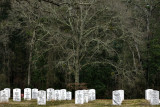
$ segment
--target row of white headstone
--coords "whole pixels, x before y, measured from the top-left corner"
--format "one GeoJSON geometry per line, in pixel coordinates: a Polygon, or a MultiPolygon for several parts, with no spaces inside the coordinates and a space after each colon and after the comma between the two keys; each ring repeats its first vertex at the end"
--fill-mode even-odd
{"type": "MultiPolygon", "coordinates": [[[[145,92],[145,99],[149,101],[151,105],[159,105],[160,102],[159,97],[159,91],[151,89],[146,89],[145,92]]],[[[116,90],[112,92],[112,104],[115,105],[121,105],[123,100],[124,100],[124,90],[116,90]]]]}
{"type": "MultiPolygon", "coordinates": [[[[54,88],[50,88],[45,91],[43,90],[39,90],[35,88],[33,89],[29,88],[25,88],[24,91],[24,100],[38,99],[37,100],[37,104],[40,105],[46,105],[46,99],[47,101],[58,100],[72,100],[72,92],[68,91],[66,89],[56,90],[52,89],[54,88]]],[[[88,101],[92,101],[96,100],[96,93],[95,89],[91,89],[89,90],[79,90],[75,91],[75,104],[82,104],[90,102],[88,101]]],[[[159,91],[151,89],[147,89],[146,91],[145,89],[145,99],[149,101],[151,105],[159,105],[159,91]]],[[[121,105],[124,99],[124,90],[116,90],[112,92],[112,101],[113,105],[121,105]]],[[[4,90],[0,91],[0,102],[8,102],[10,97],[11,97],[11,89],[9,88],[5,88],[4,90]]],[[[21,89],[17,88],[13,89],[13,101],[21,101],[21,89]]]]}
{"type": "Polygon", "coordinates": [[[151,89],[146,89],[145,92],[145,99],[149,101],[151,105],[159,105],[159,91],[151,89]]]}
{"type": "MultiPolygon", "coordinates": [[[[46,90],[47,91],[41,90],[38,91],[38,89],[32,89],[32,99],[37,99],[37,104],[40,105],[46,105],[46,99],[47,101],[60,100],[72,100],[72,92],[68,91],[66,89],[56,90],[52,89],[54,88],[50,88],[46,90]]],[[[24,88],[24,100],[31,100],[31,89],[26,88],[25,90],[24,88]]]]}
{"type": "Polygon", "coordinates": [[[116,90],[112,92],[112,104],[115,105],[121,105],[124,99],[124,90],[116,90]]]}
{"type": "Polygon", "coordinates": [[[90,102],[88,101],[92,101],[96,100],[96,93],[95,89],[90,89],[88,90],[79,90],[75,91],[75,104],[82,104],[90,102]]]}
{"type": "MultiPolygon", "coordinates": [[[[72,100],[72,92],[68,91],[66,89],[56,90],[52,89],[54,88],[50,88],[45,91],[43,90],[41,90],[37,91],[39,90],[35,88],[33,89],[29,88],[25,88],[24,91],[24,100],[28,100],[35,99],[37,100],[37,104],[40,105],[46,105],[46,99],[47,101],[58,100],[72,100]]],[[[10,99],[11,93],[10,95],[11,91],[10,88],[5,88],[4,90],[0,91],[0,102],[9,102],[9,97],[10,99]]],[[[21,89],[17,88],[13,89],[13,101],[16,101],[20,102],[21,100],[21,89]]]]}

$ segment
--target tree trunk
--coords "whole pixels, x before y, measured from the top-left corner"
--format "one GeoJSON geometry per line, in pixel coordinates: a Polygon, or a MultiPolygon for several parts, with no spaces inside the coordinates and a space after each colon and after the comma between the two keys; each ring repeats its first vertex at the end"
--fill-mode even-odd
{"type": "Polygon", "coordinates": [[[80,70],[79,61],[79,49],[80,47],[78,42],[76,52],[76,56],[75,69],[75,85],[76,85],[75,89],[77,90],[79,87],[79,74],[80,70]]]}
{"type": "Polygon", "coordinates": [[[54,55],[53,57],[54,51],[52,48],[48,53],[48,67],[47,76],[46,81],[47,79],[46,83],[47,82],[46,84],[47,88],[52,87],[52,86],[54,82],[54,78],[55,80],[54,75],[54,69],[53,64],[54,66],[53,60],[54,62],[54,55]]]}
{"type": "Polygon", "coordinates": [[[79,71],[78,68],[75,72],[75,83],[79,84],[79,71]]]}
{"type": "Polygon", "coordinates": [[[79,71],[80,70],[76,69],[75,74],[75,90],[78,90],[79,88],[79,71]]]}
{"type": "Polygon", "coordinates": [[[78,40],[76,50],[76,55],[75,68],[75,83],[78,83],[79,85],[79,73],[80,69],[79,62],[79,54],[80,50],[79,37],[77,35],[77,42],[78,40]]]}
{"type": "Polygon", "coordinates": [[[31,78],[30,73],[31,75],[31,64],[32,56],[32,52],[30,52],[29,59],[28,72],[28,86],[30,86],[30,82],[31,78]]]}
{"type": "Polygon", "coordinates": [[[34,44],[35,32],[34,30],[33,33],[30,44],[30,48],[29,55],[29,59],[28,72],[28,88],[30,86],[31,80],[31,72],[32,58],[32,53],[34,44]]]}
{"type": "Polygon", "coordinates": [[[147,15],[146,19],[147,17],[146,21],[147,29],[147,43],[148,41],[147,46],[147,67],[146,76],[147,88],[149,88],[149,65],[150,67],[149,61],[150,53],[149,52],[150,46],[149,42],[150,38],[150,22],[151,10],[148,12],[147,13],[146,17],[147,15]]]}

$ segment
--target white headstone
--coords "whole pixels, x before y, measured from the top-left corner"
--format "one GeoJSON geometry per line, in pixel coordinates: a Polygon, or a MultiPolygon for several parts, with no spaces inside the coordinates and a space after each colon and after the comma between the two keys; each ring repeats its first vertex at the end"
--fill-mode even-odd
{"type": "Polygon", "coordinates": [[[46,105],[46,91],[42,90],[40,90],[39,92],[38,90],[38,94],[37,103],[39,105],[46,105]]]}
{"type": "Polygon", "coordinates": [[[89,92],[90,90],[91,97],[91,101],[96,100],[96,93],[95,89],[90,89],[89,92]]]}
{"type": "Polygon", "coordinates": [[[59,90],[60,96],[59,100],[62,100],[62,90],[59,90]]]}
{"type": "Polygon", "coordinates": [[[31,89],[29,88],[25,88],[24,91],[24,100],[31,100],[31,89]]]}
{"type": "Polygon", "coordinates": [[[8,102],[9,102],[8,93],[8,91],[6,90],[2,90],[1,93],[0,98],[1,96],[1,102],[5,103],[8,102]]]}
{"type": "Polygon", "coordinates": [[[124,99],[124,90],[117,90],[120,91],[120,94],[123,102],[124,99]]]}
{"type": "Polygon", "coordinates": [[[72,92],[68,91],[67,93],[66,91],[66,100],[72,100],[72,92]]]}
{"type": "Polygon", "coordinates": [[[47,101],[51,101],[54,100],[54,89],[53,88],[49,88],[48,90],[47,88],[47,101]]]}
{"type": "Polygon", "coordinates": [[[116,90],[112,92],[112,101],[113,105],[121,105],[122,101],[121,94],[119,90],[116,90]]]}
{"type": "Polygon", "coordinates": [[[152,94],[153,89],[146,89],[145,92],[145,99],[149,101],[150,102],[152,94]]]}
{"type": "Polygon", "coordinates": [[[87,90],[83,90],[84,98],[84,103],[88,103],[88,99],[89,91],[87,90]]]}
{"type": "Polygon", "coordinates": [[[11,90],[12,89],[8,88],[3,89],[8,91],[8,96],[10,99],[11,94],[11,90]]]}
{"type": "Polygon", "coordinates": [[[61,100],[66,100],[66,89],[61,89],[61,100]]]}
{"type": "Polygon", "coordinates": [[[151,106],[152,105],[159,105],[159,91],[155,90],[153,90],[152,93],[150,101],[151,106]]]}
{"type": "Polygon", "coordinates": [[[13,89],[13,101],[21,101],[21,89],[17,88],[13,89]]]}
{"type": "Polygon", "coordinates": [[[88,101],[92,101],[92,93],[90,89],[88,91],[88,101]]]}
{"type": "Polygon", "coordinates": [[[75,104],[84,104],[84,97],[83,90],[79,90],[75,91],[75,104]]]}
{"type": "Polygon", "coordinates": [[[55,98],[53,99],[57,100],[61,100],[61,91],[59,90],[55,90],[55,98]]]}
{"type": "Polygon", "coordinates": [[[34,88],[33,90],[32,88],[32,99],[37,99],[38,95],[38,89],[34,88]]]}

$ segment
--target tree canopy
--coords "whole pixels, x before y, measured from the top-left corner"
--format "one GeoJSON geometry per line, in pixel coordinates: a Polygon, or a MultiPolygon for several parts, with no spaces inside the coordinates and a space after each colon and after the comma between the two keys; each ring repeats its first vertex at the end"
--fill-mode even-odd
{"type": "Polygon", "coordinates": [[[0,89],[6,87],[17,88],[15,87],[23,88],[27,87],[43,89],[51,87],[55,88],[67,88],[68,90],[72,90],[88,88],[95,88],[97,91],[97,98],[111,98],[111,91],[117,89],[124,89],[127,98],[140,98],[144,96],[144,90],[147,88],[151,88],[160,89],[159,75],[160,73],[160,27],[159,29],[160,23],[160,4],[159,0],[147,0],[143,1],[135,0],[1,0],[0,3],[0,89]]]}

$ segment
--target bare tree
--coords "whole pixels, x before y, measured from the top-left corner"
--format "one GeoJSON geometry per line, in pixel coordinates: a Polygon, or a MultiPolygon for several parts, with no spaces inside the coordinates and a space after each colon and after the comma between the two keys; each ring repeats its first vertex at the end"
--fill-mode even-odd
{"type": "Polygon", "coordinates": [[[57,50],[56,55],[49,53],[49,58],[48,62],[52,62],[51,59],[52,59],[54,63],[50,63],[51,70],[53,66],[60,67],[70,74],[73,73],[75,78],[75,83],[80,83],[79,75],[83,68],[89,65],[104,64],[109,64],[116,68],[116,71],[119,73],[116,75],[122,76],[122,78],[126,78],[130,81],[135,80],[130,77],[135,74],[140,74],[143,72],[138,72],[141,68],[141,64],[140,59],[141,59],[139,47],[142,43],[138,40],[141,40],[142,31],[137,29],[141,28],[140,23],[139,25],[131,26],[133,23],[131,19],[133,15],[131,11],[127,6],[120,1],[112,0],[79,0],[77,1],[73,0],[69,0],[53,2],[44,0],[40,2],[35,0],[29,0],[25,1],[15,1],[12,3],[15,10],[12,14],[17,14],[22,17],[26,25],[23,27],[25,31],[30,31],[30,35],[29,44],[30,49],[28,71],[28,85],[30,85],[31,66],[33,62],[32,58],[33,50],[39,56],[44,55],[42,54],[53,50],[57,50]],[[121,41],[125,48],[123,48],[125,53],[121,53],[113,46],[119,41],[121,41]],[[37,48],[35,44],[41,44],[42,42],[46,47],[41,49],[37,48]],[[118,62],[111,61],[113,60],[108,58],[114,56],[118,56],[118,62]],[[108,57],[99,58],[103,53],[108,57]],[[53,58],[54,55],[57,58],[53,58]],[[130,65],[127,65],[129,61],[130,65]],[[132,60],[129,58],[132,57],[132,60]]]}
{"type": "Polygon", "coordinates": [[[61,55],[60,53],[60,58],[58,61],[58,65],[61,66],[66,65],[69,71],[73,72],[75,76],[75,83],[79,83],[79,73],[85,66],[93,64],[104,64],[108,63],[111,64],[110,60],[104,59],[97,59],[96,57],[101,54],[103,50],[107,54],[116,54],[116,52],[112,45],[114,41],[120,39],[117,34],[118,30],[118,18],[112,13],[110,12],[114,12],[108,7],[110,6],[106,4],[111,1],[95,0],[90,0],[84,1],[82,0],[78,1],[74,1],[66,0],[64,5],[63,5],[59,7],[55,7],[50,4],[44,4],[43,8],[42,9],[45,13],[46,16],[48,16],[49,22],[54,24],[48,25],[44,25],[44,28],[48,31],[49,31],[51,35],[56,42],[56,46],[58,46],[62,53],[61,55]]]}
{"type": "Polygon", "coordinates": [[[36,35],[36,31],[40,29],[39,24],[37,20],[38,20],[38,18],[36,14],[37,10],[35,9],[37,8],[36,5],[36,1],[19,1],[13,0],[11,4],[13,9],[10,14],[11,18],[10,16],[13,26],[13,28],[20,29],[22,29],[22,32],[28,34],[29,38],[28,37],[28,41],[27,43],[29,52],[28,61],[28,74],[27,79],[28,77],[27,82],[28,86],[30,86],[31,82],[31,73],[33,61],[32,59],[33,55],[34,50],[35,52],[34,46],[35,48],[36,35]]]}
{"type": "Polygon", "coordinates": [[[148,87],[149,77],[149,59],[148,61],[150,53],[149,52],[150,44],[149,42],[152,37],[151,27],[150,29],[152,15],[153,13],[155,8],[160,5],[160,1],[158,0],[146,0],[142,1],[134,0],[130,0],[129,2],[128,0],[128,5],[133,8],[134,14],[137,19],[135,19],[141,23],[141,26],[140,24],[141,28],[145,28],[143,29],[145,34],[143,34],[143,36],[146,42],[147,56],[146,63],[147,61],[146,76],[146,81],[147,83],[146,87],[148,87]],[[144,21],[143,22],[143,23],[140,22],[144,21]]]}

